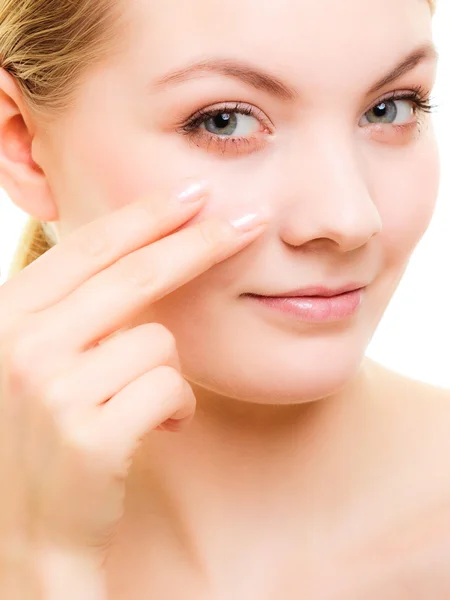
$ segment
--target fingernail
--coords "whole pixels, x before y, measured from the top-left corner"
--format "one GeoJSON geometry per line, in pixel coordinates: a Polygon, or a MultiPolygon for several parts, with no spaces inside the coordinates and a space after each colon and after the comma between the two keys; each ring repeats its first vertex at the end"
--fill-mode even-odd
{"type": "Polygon", "coordinates": [[[184,182],[180,189],[175,194],[176,198],[183,203],[189,203],[198,202],[206,196],[208,185],[205,180],[195,180],[191,179],[184,182]]]}
{"type": "Polygon", "coordinates": [[[267,224],[269,220],[269,216],[267,211],[261,207],[260,208],[242,215],[239,217],[230,219],[230,222],[235,229],[240,233],[244,233],[252,231],[262,225],[267,224]]]}

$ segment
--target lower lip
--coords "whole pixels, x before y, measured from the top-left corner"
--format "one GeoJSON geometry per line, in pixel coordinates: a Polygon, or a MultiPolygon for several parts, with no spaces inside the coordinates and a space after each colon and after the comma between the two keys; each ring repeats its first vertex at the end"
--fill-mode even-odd
{"type": "Polygon", "coordinates": [[[312,322],[329,322],[338,321],[353,316],[357,311],[362,301],[364,288],[331,297],[321,297],[317,296],[305,297],[269,297],[248,295],[247,297],[270,309],[275,310],[303,321],[312,322]]]}

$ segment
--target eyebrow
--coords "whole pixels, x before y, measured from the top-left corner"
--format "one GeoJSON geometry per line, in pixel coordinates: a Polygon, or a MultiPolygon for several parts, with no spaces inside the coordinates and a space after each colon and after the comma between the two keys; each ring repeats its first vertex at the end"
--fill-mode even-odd
{"type": "Polygon", "coordinates": [[[157,87],[171,83],[176,83],[191,79],[200,72],[210,72],[239,79],[245,83],[259,90],[265,91],[274,96],[287,100],[295,100],[298,96],[296,91],[271,74],[244,62],[231,59],[221,58],[216,59],[208,59],[194,63],[166,75],[155,82],[157,87]]]}
{"type": "Polygon", "coordinates": [[[424,61],[440,59],[436,48],[433,43],[428,42],[415,49],[409,54],[396,66],[388,74],[383,77],[369,90],[369,94],[373,94],[390,83],[395,81],[413,69],[419,64],[424,61]]]}
{"type": "MultiPolygon", "coordinates": [[[[273,96],[286,100],[296,100],[299,96],[297,91],[283,82],[272,74],[245,62],[224,58],[212,58],[192,63],[180,69],[171,72],[156,80],[153,84],[155,88],[171,84],[178,83],[192,79],[200,73],[213,73],[238,79],[258,90],[266,92],[273,96]]],[[[373,94],[413,69],[420,63],[426,60],[438,60],[439,55],[433,43],[427,42],[416,48],[411,52],[398,64],[371,87],[368,93],[373,94]]]]}

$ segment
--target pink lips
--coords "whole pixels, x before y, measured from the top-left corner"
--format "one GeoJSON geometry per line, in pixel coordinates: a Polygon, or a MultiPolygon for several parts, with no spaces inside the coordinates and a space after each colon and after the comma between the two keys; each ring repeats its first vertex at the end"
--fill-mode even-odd
{"type": "Polygon", "coordinates": [[[273,297],[252,295],[250,294],[245,297],[271,310],[275,310],[284,314],[302,321],[313,322],[329,322],[336,321],[353,316],[357,311],[362,302],[364,295],[364,288],[332,296],[295,296],[273,297]]]}

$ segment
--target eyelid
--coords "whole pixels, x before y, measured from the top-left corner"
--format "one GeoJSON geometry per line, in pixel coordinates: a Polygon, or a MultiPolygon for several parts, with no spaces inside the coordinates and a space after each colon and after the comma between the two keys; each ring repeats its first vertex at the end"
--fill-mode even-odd
{"type": "MultiPolygon", "coordinates": [[[[382,102],[390,100],[409,100],[413,102],[417,100],[416,104],[428,104],[431,99],[430,97],[431,91],[420,85],[415,85],[408,89],[406,88],[402,90],[397,89],[391,92],[388,92],[374,102],[364,111],[363,115],[382,102]]],[[[430,104],[430,108],[435,108],[436,106],[430,104]]]]}
{"type": "Polygon", "coordinates": [[[228,101],[230,102],[224,101],[224,102],[213,104],[199,110],[187,118],[182,120],[177,126],[177,130],[187,131],[195,129],[204,119],[211,116],[211,113],[215,113],[219,114],[225,112],[244,114],[251,116],[259,120],[270,130],[274,128],[274,124],[261,109],[253,104],[249,104],[244,102],[228,101]]]}

